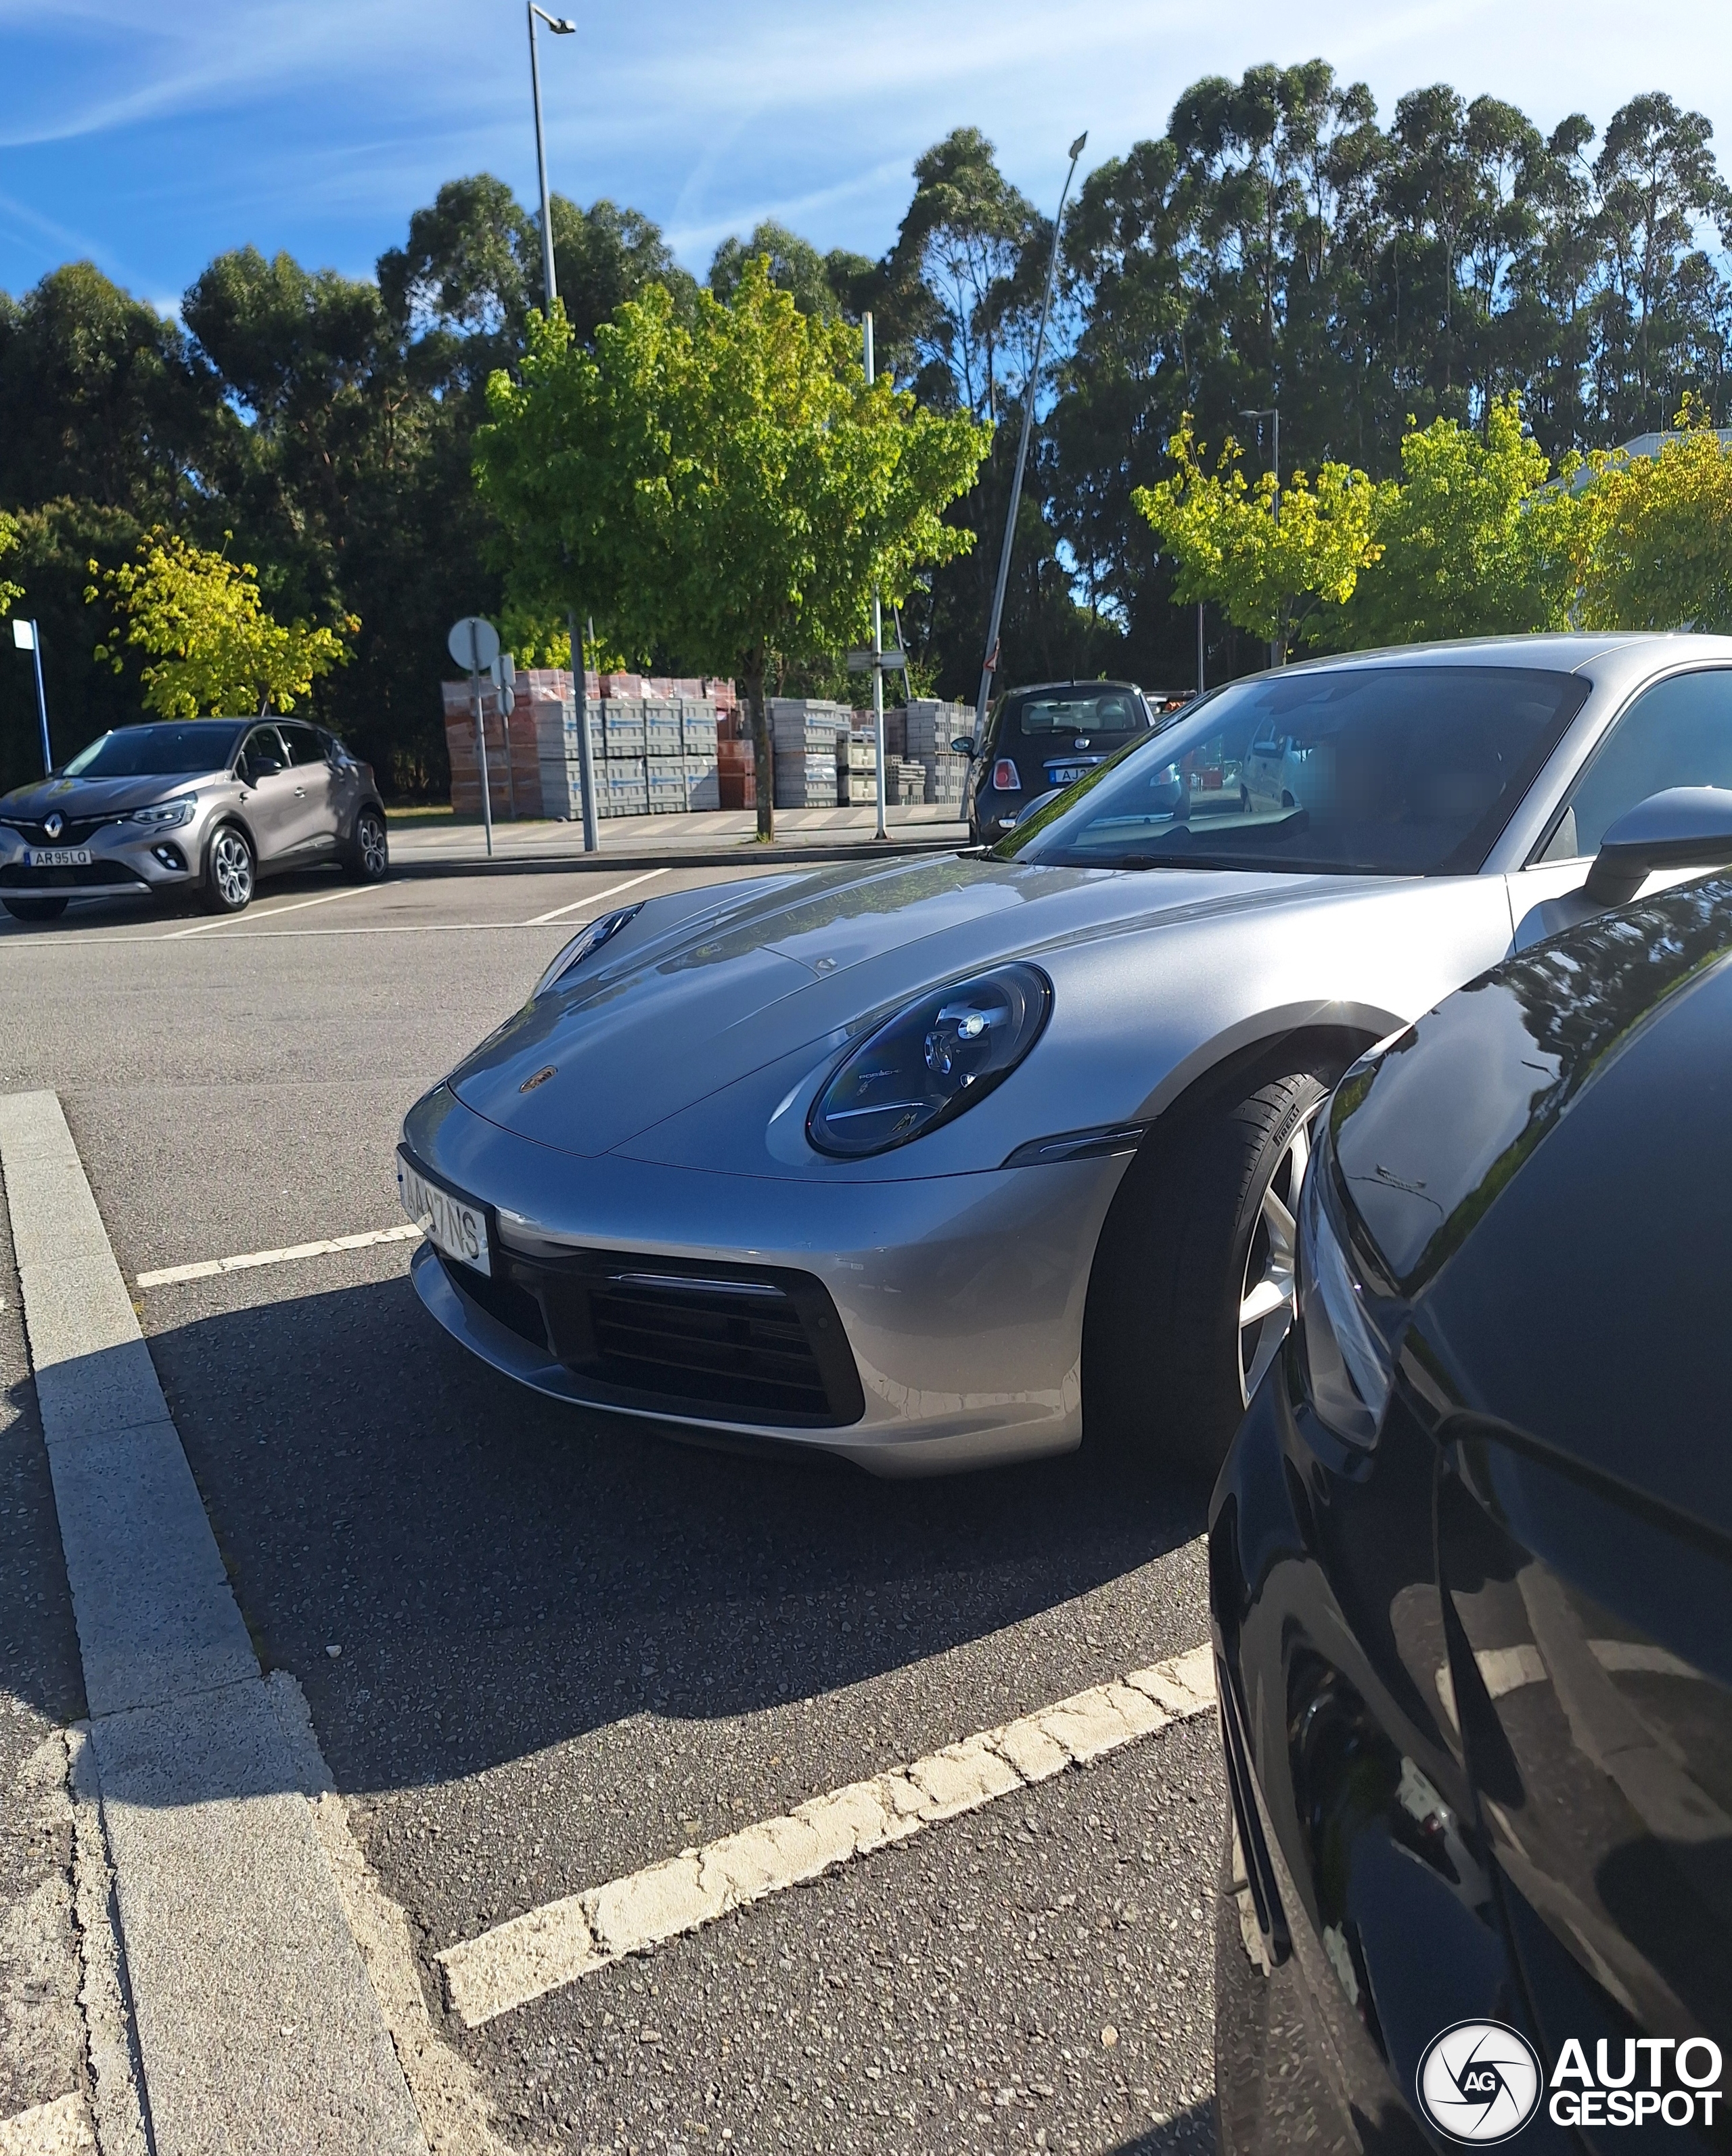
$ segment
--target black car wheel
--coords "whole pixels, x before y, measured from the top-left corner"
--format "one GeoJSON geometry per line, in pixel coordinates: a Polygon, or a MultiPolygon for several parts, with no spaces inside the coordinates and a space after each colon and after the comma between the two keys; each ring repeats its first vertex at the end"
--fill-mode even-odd
{"type": "Polygon", "coordinates": [[[252,849],[245,834],[235,824],[222,825],[212,839],[208,860],[205,889],[208,908],[217,914],[236,914],[246,908],[254,896],[256,880],[256,866],[252,849]]]}
{"type": "Polygon", "coordinates": [[[1083,1391],[1085,1438],[1149,1453],[1186,1471],[1212,1476],[1292,1318],[1295,1202],[1308,1158],[1310,1130],[1328,1086],[1316,1074],[1297,1071],[1272,1077],[1153,1134],[1127,1172],[1098,1245],[1084,1320],[1083,1391]]]}
{"type": "Polygon", "coordinates": [[[57,919],[65,911],[69,901],[64,897],[7,897],[0,901],[11,916],[22,921],[44,922],[57,919]]]}
{"type": "Polygon", "coordinates": [[[347,851],[346,865],[351,880],[362,883],[382,880],[389,871],[388,837],[385,819],[377,808],[365,805],[357,816],[353,838],[347,851]]]}

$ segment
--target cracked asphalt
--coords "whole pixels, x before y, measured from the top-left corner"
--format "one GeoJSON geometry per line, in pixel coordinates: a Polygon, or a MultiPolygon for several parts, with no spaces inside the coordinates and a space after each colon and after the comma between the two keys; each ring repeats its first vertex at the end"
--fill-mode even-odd
{"type": "MultiPolygon", "coordinates": [[[[1211,1938],[1224,1798],[1212,1721],[1202,1717],[469,2030],[447,2014],[434,1954],[489,1926],[1197,1644],[1207,1632],[1202,1498],[1147,1470],[1079,1457],[940,1483],[881,1484],[833,1462],[730,1457],[526,1395],[467,1358],[420,1311],[401,1244],[140,1292],[142,1323],[261,1659],[300,1680],[358,1845],[409,1922],[436,2026],[473,2064],[505,2139],[532,2150],[1198,2151],[1212,2148],[1211,1938]]],[[[243,925],[177,940],[174,919],[75,909],[54,933],[0,926],[0,1087],[59,1090],[125,1273],[392,1225],[397,1124],[410,1101],[512,1008],[583,915],[519,926],[613,879],[568,872],[401,882],[271,927],[270,913],[325,886],[268,892],[243,925]]],[[[7,1594],[8,1752],[79,1711],[62,1578],[38,1558],[42,1578],[7,1594]]],[[[39,1448],[16,1383],[6,1466],[32,1537],[44,1534],[39,1448]]],[[[717,880],[716,870],[677,870],[653,888],[717,880]]]]}

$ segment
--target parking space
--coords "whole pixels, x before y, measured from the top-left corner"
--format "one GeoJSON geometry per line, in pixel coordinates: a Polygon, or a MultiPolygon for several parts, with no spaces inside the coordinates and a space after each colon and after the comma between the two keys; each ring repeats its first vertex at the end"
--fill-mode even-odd
{"type": "MultiPolygon", "coordinates": [[[[356,1840],[385,1894],[406,1912],[434,2027],[469,2061],[504,2141],[520,2148],[1181,2149],[1211,2146],[1209,1921],[1222,1798],[1209,1717],[1178,1722],[633,1958],[592,1970],[473,2027],[449,2008],[437,1956],[508,1922],[1196,1647],[1207,1630],[1201,1500],[1144,1467],[1083,1457],[941,1483],[884,1484],[824,1460],[734,1456],[526,1395],[466,1356],[420,1310],[402,1239],[341,1245],[397,1225],[392,1150],[405,1106],[519,1002],[565,937],[624,895],[626,873],[592,870],[276,888],[234,922],[90,911],[0,939],[0,1087],[58,1090],[261,1660],[300,1681],[356,1840]],[[202,1261],[318,1245],[274,1263],[138,1285],[202,1261]]],[[[633,888],[641,896],[720,880],[720,871],[666,869],[633,888]]],[[[64,1715],[64,1680],[42,1676],[44,1712],[64,1715]]]]}

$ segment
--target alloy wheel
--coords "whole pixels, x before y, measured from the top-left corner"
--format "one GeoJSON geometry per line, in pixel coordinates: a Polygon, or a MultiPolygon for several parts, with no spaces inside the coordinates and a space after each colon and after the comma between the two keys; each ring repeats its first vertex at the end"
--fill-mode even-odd
{"type": "Polygon", "coordinates": [[[1248,1254],[1240,1295],[1238,1360],[1241,1404],[1248,1407],[1289,1328],[1294,1317],[1298,1198],[1309,1157],[1311,1127],[1324,1103],[1319,1101],[1299,1122],[1277,1163],[1263,1195],[1248,1254]]]}
{"type": "Polygon", "coordinates": [[[243,835],[230,828],[219,833],[213,844],[211,859],[211,873],[225,909],[238,911],[248,904],[253,893],[254,868],[250,850],[243,835]]]}
{"type": "Polygon", "coordinates": [[[363,812],[357,826],[357,843],[364,874],[371,879],[383,878],[388,865],[387,836],[384,823],[377,814],[370,810],[363,812]]]}

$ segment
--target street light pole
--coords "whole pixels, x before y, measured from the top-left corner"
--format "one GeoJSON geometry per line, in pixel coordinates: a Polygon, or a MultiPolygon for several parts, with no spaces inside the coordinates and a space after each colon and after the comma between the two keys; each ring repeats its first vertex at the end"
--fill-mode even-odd
{"type": "MultiPolygon", "coordinates": [[[[556,18],[528,0],[526,6],[537,159],[545,313],[550,321],[557,292],[540,84],[535,25],[538,16],[556,36],[575,33],[576,23],[569,18],[556,18]]],[[[567,613],[573,690],[573,709],[578,742],[581,811],[585,854],[597,852],[598,846],[593,769],[587,711],[586,670],[583,646],[577,632],[575,605],[567,613]]]]}
{"type": "Polygon", "coordinates": [[[576,23],[569,18],[556,18],[527,0],[527,16],[538,171],[545,309],[550,317],[557,290],[551,223],[551,209],[545,150],[535,23],[538,16],[556,35],[575,33],[576,23]]]}
{"type": "MultiPolygon", "coordinates": [[[[886,806],[885,739],[881,601],[879,588],[874,584],[872,598],[872,641],[875,761],[876,839],[887,839],[886,806]]],[[[869,394],[875,380],[873,315],[869,311],[863,314],[863,369],[869,394]]]]}
{"type": "MultiPolygon", "coordinates": [[[[1280,498],[1279,407],[1242,409],[1238,415],[1255,419],[1259,424],[1267,418],[1272,424],[1272,461],[1274,485],[1272,503],[1272,524],[1279,530],[1280,498]]],[[[1284,640],[1279,637],[1270,644],[1270,660],[1272,666],[1278,666],[1284,661],[1284,640]]]]}
{"type": "Polygon", "coordinates": [[[1038,375],[1056,275],[1064,208],[1078,161],[1087,140],[1086,131],[1070,146],[1069,167],[1060,198],[1034,352],[1026,390],[1024,414],[986,644],[982,672],[977,697],[974,731],[976,745],[981,741],[993,678],[997,668],[999,633],[1038,382],[1038,375]]]}

